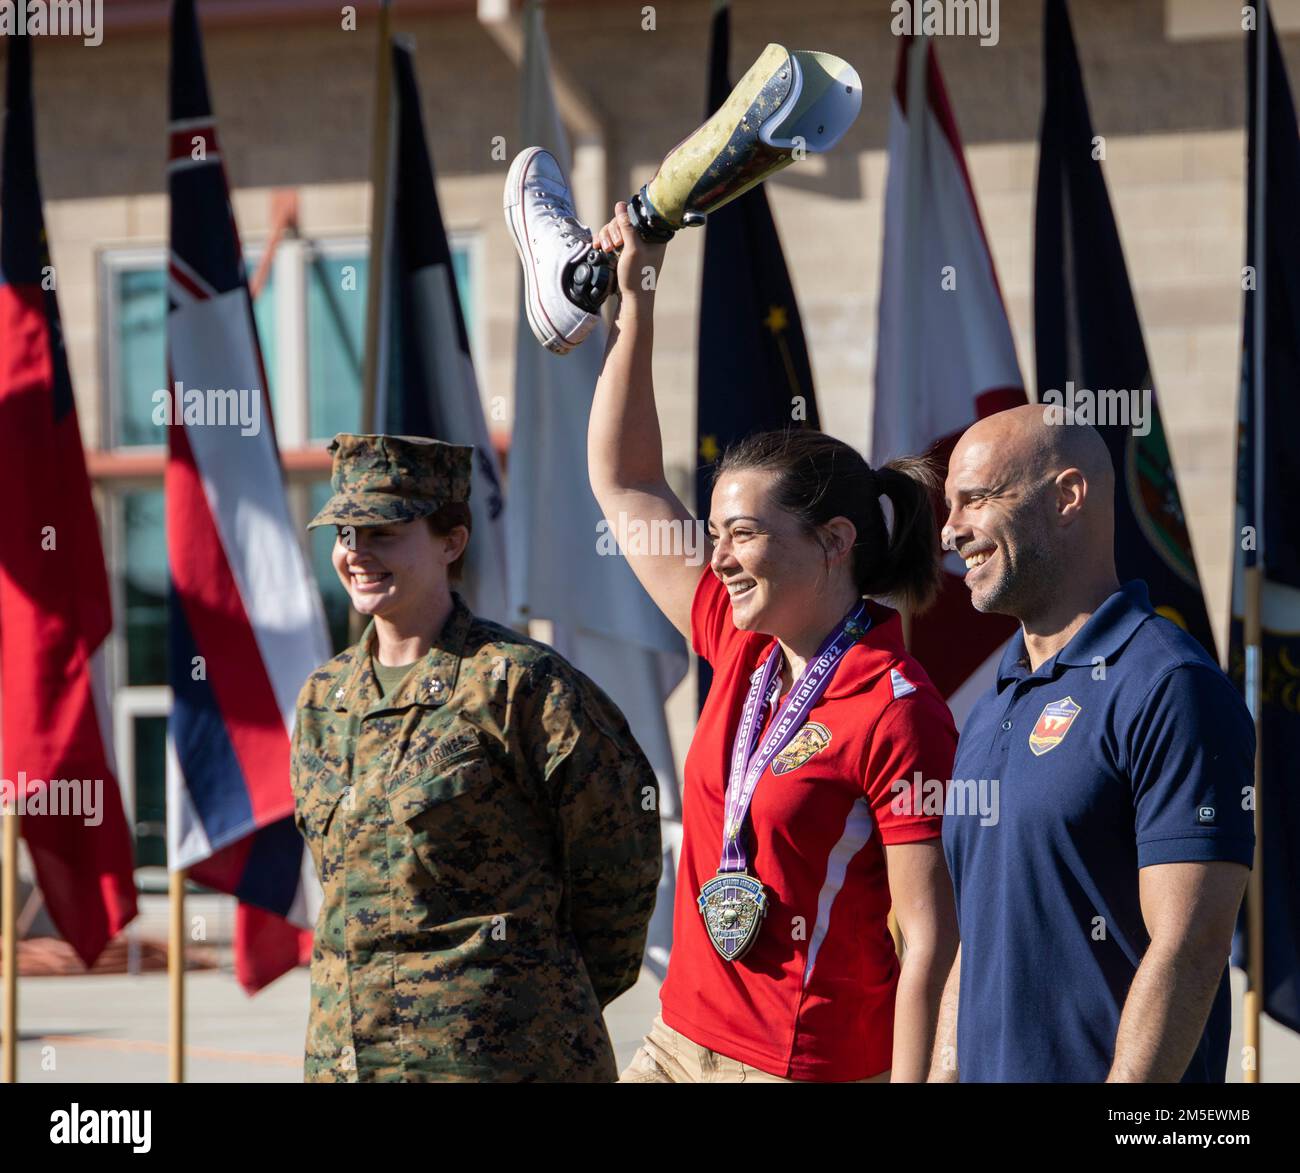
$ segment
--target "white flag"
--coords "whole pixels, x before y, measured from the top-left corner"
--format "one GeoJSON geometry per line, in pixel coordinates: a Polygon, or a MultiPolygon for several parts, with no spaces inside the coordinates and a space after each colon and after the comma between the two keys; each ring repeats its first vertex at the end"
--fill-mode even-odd
{"type": "MultiPolygon", "coordinates": [[[[935,451],[945,462],[955,439],[979,418],[1027,402],[1009,324],[944,84],[928,38],[908,38],[901,48],[891,110],[871,462],[876,467],[896,457],[935,451]],[[920,113],[908,109],[914,99],[920,113]]],[[[965,563],[952,551],[945,557],[942,593],[933,608],[913,623],[910,647],[947,700],[959,729],[977,697],[992,684],[1005,642],[1016,625],[1004,617],[975,613],[964,584],[965,563]]]]}
{"type": "MultiPolygon", "coordinates": [[[[598,554],[602,515],[588,484],[586,446],[587,423],[606,342],[603,326],[567,356],[554,355],[535,342],[521,300],[517,330],[515,417],[510,459],[510,507],[507,513],[512,609],[516,617],[546,619],[553,623],[552,646],[596,682],[618,704],[659,780],[666,866],[647,948],[647,963],[662,977],[670,948],[676,844],[679,838],[680,798],[664,706],[667,697],[686,674],[688,658],[684,640],[645,592],[624,557],[598,554]]],[[[572,161],[552,92],[548,44],[539,5],[530,2],[525,17],[525,48],[521,120],[524,146],[538,145],[550,151],[568,175],[572,161]]],[[[604,221],[610,209],[591,209],[604,221]]]]}

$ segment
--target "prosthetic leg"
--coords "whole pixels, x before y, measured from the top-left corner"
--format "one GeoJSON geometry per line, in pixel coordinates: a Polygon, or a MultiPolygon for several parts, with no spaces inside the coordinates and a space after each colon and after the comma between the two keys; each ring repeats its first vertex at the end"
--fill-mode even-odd
{"type": "MultiPolygon", "coordinates": [[[[665,242],[682,228],[703,225],[707,215],[808,153],[822,153],[833,148],[855,121],[861,106],[861,82],[855,70],[839,57],[815,51],[790,51],[777,44],[769,44],[716,113],[668,153],[653,179],[628,200],[630,220],[645,241],[665,242]]],[[[566,266],[563,285],[570,302],[593,314],[616,287],[614,257],[593,248],[566,266]]]]}

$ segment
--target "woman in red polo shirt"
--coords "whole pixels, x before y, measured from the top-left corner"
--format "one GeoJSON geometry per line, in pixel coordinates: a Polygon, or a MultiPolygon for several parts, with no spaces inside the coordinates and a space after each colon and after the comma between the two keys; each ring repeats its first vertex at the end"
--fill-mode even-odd
{"type": "MultiPolygon", "coordinates": [[[[936,479],[923,461],[899,461],[873,471],[853,448],[817,431],[755,435],[727,452],[717,469],[708,523],[714,554],[704,569],[688,555],[628,553],[631,566],[656,603],[714,669],[713,682],[686,760],[674,942],[659,1015],[622,1080],[628,1082],[924,1080],[942,991],[957,945],[952,893],[939,839],[941,792],[914,782],[947,783],[957,736],[947,707],[919,664],[905,652],[899,614],[865,597],[892,597],[919,609],[931,599],[939,581],[939,547],[931,502],[936,479]],[[907,945],[901,967],[887,925],[891,903],[907,945]],[[880,498],[891,501],[891,527],[880,498]]],[[[593,402],[588,441],[590,483],[607,519],[696,525],[666,481],[651,376],[654,289],[643,289],[644,267],[660,270],[664,249],[639,240],[621,203],[595,241],[605,251],[622,250],[617,269],[623,295],[593,402]]]]}

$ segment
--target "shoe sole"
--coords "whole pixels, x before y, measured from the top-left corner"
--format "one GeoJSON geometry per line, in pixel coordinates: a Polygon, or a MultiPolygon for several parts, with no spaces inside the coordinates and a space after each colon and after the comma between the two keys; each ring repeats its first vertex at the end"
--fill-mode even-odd
{"type": "Polygon", "coordinates": [[[513,161],[508,173],[503,198],[503,209],[507,225],[511,233],[524,275],[525,287],[524,303],[527,320],[534,336],[547,350],[559,355],[567,354],[586,337],[595,322],[590,322],[579,338],[572,340],[560,333],[549,320],[541,301],[535,278],[535,267],[526,221],[524,190],[528,170],[534,159],[543,152],[543,148],[532,147],[524,150],[513,161]]]}

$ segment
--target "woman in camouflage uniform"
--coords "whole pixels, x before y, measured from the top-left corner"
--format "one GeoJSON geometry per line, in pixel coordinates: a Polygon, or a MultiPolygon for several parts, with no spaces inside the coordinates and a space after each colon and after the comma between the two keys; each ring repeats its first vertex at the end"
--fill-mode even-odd
{"type": "Polygon", "coordinates": [[[315,937],[305,1071],[307,1081],[613,1081],[617,1072],[601,1009],[636,981],[661,865],[655,776],[617,708],[593,683],[547,647],[473,615],[452,588],[468,542],[471,448],[409,437],[343,434],[332,442],[334,495],[310,524],[338,527],[332,561],[356,610],[371,621],[360,640],[312,674],[299,696],[292,752],[296,820],[310,847],[325,892],[315,937]]]}

